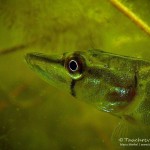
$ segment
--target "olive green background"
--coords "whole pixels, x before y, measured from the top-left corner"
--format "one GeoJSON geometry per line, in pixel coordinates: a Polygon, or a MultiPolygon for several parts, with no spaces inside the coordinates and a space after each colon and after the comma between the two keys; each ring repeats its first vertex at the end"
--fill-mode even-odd
{"type": "MultiPolygon", "coordinates": [[[[150,37],[140,29],[128,18],[120,12],[107,0],[31,0],[0,0],[0,150],[92,150],[115,149],[111,143],[111,135],[115,127],[118,123],[119,119],[106,113],[100,112],[87,104],[83,103],[72,97],[69,94],[55,88],[41,80],[36,74],[29,69],[24,60],[24,55],[28,52],[41,52],[51,54],[78,50],[85,51],[89,49],[99,49],[118,54],[143,58],[144,59],[150,59],[150,37]]],[[[123,3],[148,24],[150,24],[149,13],[150,15],[150,0],[144,0],[143,4],[141,0],[122,0],[123,3]]]]}

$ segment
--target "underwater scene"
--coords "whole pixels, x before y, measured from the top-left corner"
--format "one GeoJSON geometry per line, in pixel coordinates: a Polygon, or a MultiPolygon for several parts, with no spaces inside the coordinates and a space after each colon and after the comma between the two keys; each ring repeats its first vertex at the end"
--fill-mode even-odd
{"type": "Polygon", "coordinates": [[[119,150],[150,149],[150,46],[150,1],[148,0],[77,0],[0,0],[0,150],[119,150]]]}

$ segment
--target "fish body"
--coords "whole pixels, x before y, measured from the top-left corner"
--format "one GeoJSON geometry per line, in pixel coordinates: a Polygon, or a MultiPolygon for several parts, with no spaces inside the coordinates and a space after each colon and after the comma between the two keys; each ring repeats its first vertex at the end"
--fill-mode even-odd
{"type": "Polygon", "coordinates": [[[89,50],[84,52],[78,51],[65,53],[61,55],[48,55],[37,53],[30,53],[26,55],[26,60],[30,67],[36,72],[45,80],[50,84],[65,91],[69,93],[74,97],[78,99],[86,102],[93,105],[99,110],[107,112],[117,116],[128,122],[132,124],[137,124],[146,126],[150,126],[150,62],[148,61],[132,57],[122,56],[106,52],[99,50],[89,50]]]}

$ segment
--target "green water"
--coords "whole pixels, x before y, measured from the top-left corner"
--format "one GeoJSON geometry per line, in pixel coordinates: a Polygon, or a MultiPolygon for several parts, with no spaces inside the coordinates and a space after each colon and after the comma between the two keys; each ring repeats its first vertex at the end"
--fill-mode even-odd
{"type": "MultiPolygon", "coordinates": [[[[78,101],[74,98],[60,90],[49,85],[42,80],[33,72],[29,69],[24,60],[24,55],[29,52],[40,52],[52,54],[78,50],[85,51],[88,49],[100,49],[118,54],[139,57],[146,59],[150,59],[150,47],[149,36],[124,15],[117,10],[108,0],[86,0],[88,1],[80,0],[75,1],[69,0],[42,0],[44,1],[37,0],[29,1],[9,0],[6,1],[0,0],[0,149],[3,150],[82,150],[92,150],[115,149],[111,142],[111,134],[118,123],[119,119],[109,114],[97,111],[91,106],[78,101]]],[[[124,4],[131,9],[148,24],[150,24],[149,16],[150,10],[150,2],[147,0],[143,3],[139,0],[135,1],[123,1],[124,4]]]]}

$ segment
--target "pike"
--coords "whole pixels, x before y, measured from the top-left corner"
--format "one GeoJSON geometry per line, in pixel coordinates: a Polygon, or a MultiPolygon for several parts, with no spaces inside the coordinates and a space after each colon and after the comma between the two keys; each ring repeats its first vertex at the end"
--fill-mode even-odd
{"type": "MultiPolygon", "coordinates": [[[[80,51],[71,52],[65,53],[61,55],[46,55],[38,53],[30,53],[25,56],[25,58],[31,69],[38,73],[45,81],[52,85],[56,87],[64,90],[69,93],[74,97],[78,99],[86,102],[94,106],[101,111],[107,112],[120,118],[123,120],[118,126],[113,134],[114,138],[119,136],[125,132],[120,129],[122,128],[126,129],[128,128],[122,125],[129,123],[133,131],[135,125],[141,127],[142,131],[150,125],[150,63],[149,61],[136,58],[132,57],[122,56],[111,53],[106,52],[99,50],[89,50],[84,52],[80,51]]],[[[136,131],[140,129],[138,128],[136,131]]]]}

